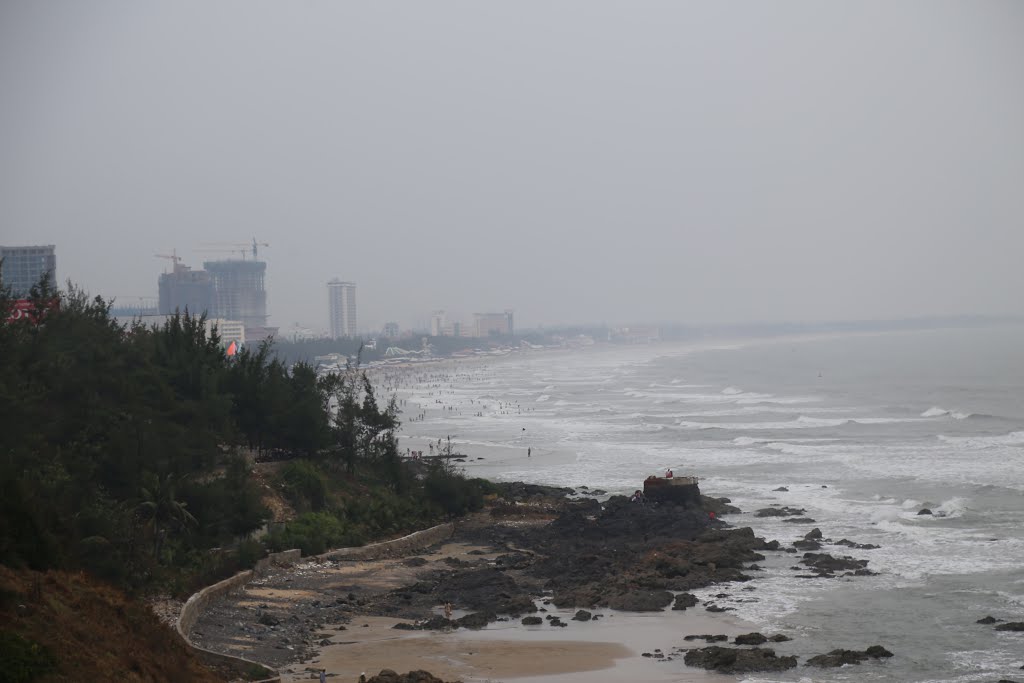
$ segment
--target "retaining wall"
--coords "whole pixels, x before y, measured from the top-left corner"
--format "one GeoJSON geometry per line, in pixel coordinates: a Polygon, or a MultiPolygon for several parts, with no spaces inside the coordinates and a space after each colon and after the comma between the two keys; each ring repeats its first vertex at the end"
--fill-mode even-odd
{"type": "MultiPolygon", "coordinates": [[[[176,626],[178,633],[200,659],[214,668],[249,674],[258,670],[263,670],[258,675],[263,676],[261,683],[272,683],[281,681],[279,674],[271,668],[248,659],[216,652],[194,645],[189,638],[189,634],[203,613],[211,603],[236,590],[241,589],[255,577],[265,573],[271,566],[287,566],[301,561],[301,550],[293,549],[272,554],[258,562],[252,570],[245,570],[199,591],[190,597],[182,607],[176,626]]],[[[332,560],[369,560],[401,556],[450,538],[454,533],[454,524],[449,523],[416,532],[400,538],[358,547],[336,549],[311,558],[319,561],[332,560]]]]}

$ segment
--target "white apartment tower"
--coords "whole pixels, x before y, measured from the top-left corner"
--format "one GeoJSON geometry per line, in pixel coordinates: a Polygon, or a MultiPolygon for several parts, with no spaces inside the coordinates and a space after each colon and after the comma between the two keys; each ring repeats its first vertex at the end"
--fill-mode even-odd
{"type": "Polygon", "coordinates": [[[332,338],[352,337],[356,336],[356,284],[352,282],[342,281],[336,278],[327,283],[330,326],[332,338]]]}

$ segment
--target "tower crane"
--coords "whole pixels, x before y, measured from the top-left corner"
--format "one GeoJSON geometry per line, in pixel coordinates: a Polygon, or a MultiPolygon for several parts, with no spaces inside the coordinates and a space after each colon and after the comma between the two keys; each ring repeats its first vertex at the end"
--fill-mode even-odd
{"type": "Polygon", "coordinates": [[[179,270],[180,264],[183,259],[176,254],[176,249],[174,249],[171,254],[154,254],[154,257],[162,258],[167,259],[173,261],[173,269],[175,272],[179,270]]]}
{"type": "MultiPolygon", "coordinates": [[[[250,247],[253,260],[258,259],[258,246],[269,247],[269,243],[263,242],[258,242],[254,236],[250,244],[249,242],[244,243],[208,242],[201,243],[205,247],[209,246],[216,247],[233,247],[232,251],[240,251],[243,256],[243,260],[246,252],[250,247]],[[245,247],[245,251],[241,250],[245,247]]],[[[202,249],[198,251],[216,251],[216,249],[202,249]]]]}

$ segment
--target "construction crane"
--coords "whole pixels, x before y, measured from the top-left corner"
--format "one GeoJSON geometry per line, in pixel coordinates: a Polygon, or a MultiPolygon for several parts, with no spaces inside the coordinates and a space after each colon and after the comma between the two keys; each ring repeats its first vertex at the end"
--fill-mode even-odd
{"type": "Polygon", "coordinates": [[[173,261],[174,266],[173,269],[176,273],[178,271],[182,258],[177,256],[175,248],[171,254],[154,254],[154,257],[162,258],[167,259],[173,261]]]}
{"type": "MultiPolygon", "coordinates": [[[[265,242],[258,242],[254,236],[251,243],[237,243],[209,242],[201,243],[205,247],[234,247],[229,251],[240,251],[245,259],[245,254],[251,247],[251,252],[253,260],[258,259],[258,246],[269,247],[270,245],[265,242]]],[[[217,251],[221,249],[200,249],[199,251],[217,251]]]]}

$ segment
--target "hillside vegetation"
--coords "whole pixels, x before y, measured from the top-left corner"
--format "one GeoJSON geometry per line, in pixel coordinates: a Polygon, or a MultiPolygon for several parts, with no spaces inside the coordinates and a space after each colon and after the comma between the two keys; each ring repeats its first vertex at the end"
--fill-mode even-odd
{"type": "MultiPolygon", "coordinates": [[[[4,573],[5,580],[42,585],[53,613],[77,614],[91,603],[75,598],[73,586],[92,586],[114,611],[137,609],[113,588],[135,595],[167,591],[182,596],[253,563],[270,549],[301,547],[306,554],[412,531],[480,506],[486,483],[467,480],[441,460],[414,470],[400,458],[395,433],[399,423],[394,400],[381,404],[370,381],[356,368],[322,377],[308,364],[285,365],[267,344],[227,358],[216,332],[208,335],[204,319],[181,313],[159,327],[121,326],[109,315],[109,303],[73,288],[55,292],[42,283],[32,293],[33,311],[21,320],[9,321],[10,293],[0,290],[0,563],[23,573],[4,573]],[[297,517],[258,542],[249,536],[271,517],[263,501],[269,487],[295,510],[297,517]],[[284,461],[269,480],[253,476],[252,454],[284,461]],[[78,571],[108,583],[108,589],[70,572],[78,571]]],[[[40,642],[61,666],[74,649],[33,630],[30,619],[0,620],[0,642],[17,650],[40,642]]],[[[83,612],[81,628],[98,642],[114,643],[116,620],[103,625],[83,612]]]]}

